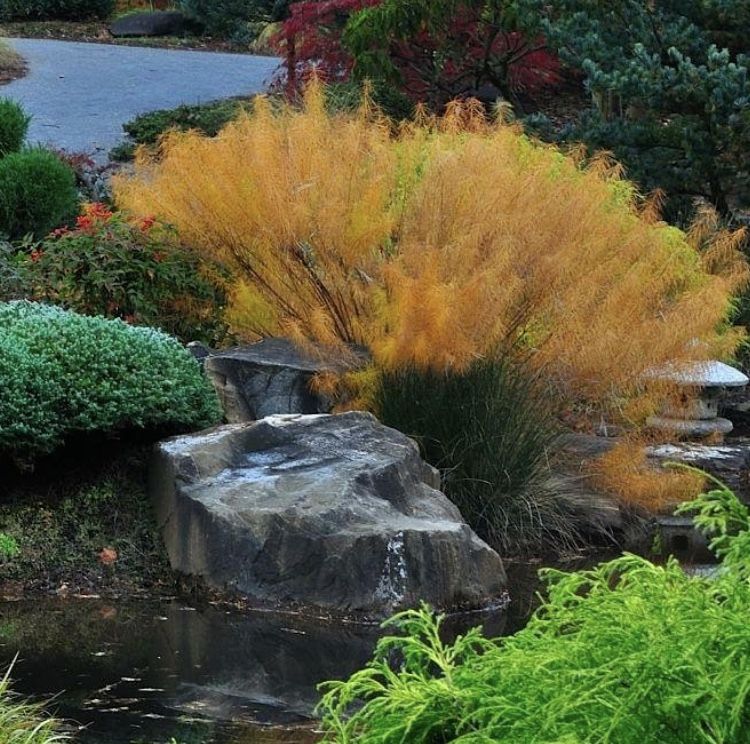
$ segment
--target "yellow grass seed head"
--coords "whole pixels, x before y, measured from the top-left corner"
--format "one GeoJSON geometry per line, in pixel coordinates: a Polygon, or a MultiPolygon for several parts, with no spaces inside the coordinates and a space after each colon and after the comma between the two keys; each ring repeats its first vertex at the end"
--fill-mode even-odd
{"type": "Polygon", "coordinates": [[[172,133],[163,139],[158,158],[138,157],[134,175],[115,180],[117,203],[137,214],[155,214],[178,228],[181,239],[208,256],[226,261],[239,277],[231,314],[234,329],[251,337],[282,332],[307,345],[321,344],[344,353],[351,342],[369,347],[377,366],[462,370],[475,359],[501,349],[524,356],[564,396],[587,410],[638,418],[658,406],[658,395],[643,384],[644,373],[662,364],[729,357],[742,335],[726,327],[733,294],[748,278],[739,249],[740,233],[722,232],[709,212],[688,235],[658,220],[658,194],[644,203],[612,158],[604,154],[586,167],[581,159],[530,139],[516,126],[488,119],[476,102],[453,103],[441,119],[421,113],[415,121],[394,130],[366,103],[358,113],[333,115],[326,110],[324,88],[314,82],[299,109],[259,98],[254,108],[211,139],[195,133],[172,133]]]}

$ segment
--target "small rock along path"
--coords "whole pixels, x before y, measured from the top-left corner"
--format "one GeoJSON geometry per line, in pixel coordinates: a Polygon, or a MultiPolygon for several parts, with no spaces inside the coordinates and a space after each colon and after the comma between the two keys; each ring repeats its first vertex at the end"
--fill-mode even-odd
{"type": "Polygon", "coordinates": [[[0,95],[19,101],[32,117],[28,142],[50,145],[72,152],[88,152],[98,161],[105,160],[110,149],[124,138],[122,125],[139,114],[158,109],[205,102],[220,98],[258,93],[264,90],[279,63],[277,58],[250,55],[149,48],[37,39],[9,39],[9,43],[24,57],[28,65],[28,75],[0,88],[0,95]]]}

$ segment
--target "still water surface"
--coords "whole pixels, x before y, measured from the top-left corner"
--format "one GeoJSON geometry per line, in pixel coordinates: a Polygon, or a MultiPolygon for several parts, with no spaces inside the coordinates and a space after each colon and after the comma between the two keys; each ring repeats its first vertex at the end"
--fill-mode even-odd
{"type": "MultiPolygon", "coordinates": [[[[228,611],[214,607],[197,610],[177,600],[107,601],[96,599],[41,599],[0,604],[0,668],[4,668],[19,654],[13,672],[16,690],[37,700],[50,701],[49,709],[70,722],[82,744],[159,744],[173,739],[182,744],[310,744],[318,739],[312,717],[318,697],[316,686],[323,680],[346,677],[367,663],[380,631],[375,625],[324,622],[285,615],[228,611]]],[[[522,564],[510,567],[511,604],[502,610],[452,617],[447,631],[452,634],[482,623],[488,636],[512,633],[524,624],[535,603],[537,565],[522,564]]]]}

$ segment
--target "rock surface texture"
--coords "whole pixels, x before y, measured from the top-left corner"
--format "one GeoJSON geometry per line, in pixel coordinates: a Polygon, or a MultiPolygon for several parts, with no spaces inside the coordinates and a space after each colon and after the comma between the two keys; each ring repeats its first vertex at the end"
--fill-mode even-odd
{"type": "Polygon", "coordinates": [[[139,12],[127,14],[113,21],[110,27],[111,34],[116,37],[130,37],[179,35],[185,31],[187,24],[185,16],[179,11],[155,11],[153,12],[139,12]]]}
{"type": "Polygon", "coordinates": [[[379,616],[426,601],[439,609],[484,605],[504,592],[506,578],[501,558],[466,525],[455,506],[438,490],[438,474],[421,460],[416,445],[407,437],[378,423],[370,414],[355,412],[339,415],[273,416],[254,423],[229,425],[198,434],[170,439],[157,446],[151,473],[152,495],[173,568],[203,579],[209,586],[237,591],[261,603],[287,607],[312,606],[331,611],[379,616]]]}
{"type": "MultiPolygon", "coordinates": [[[[750,504],[750,440],[746,437],[739,437],[725,443],[715,444],[678,443],[655,445],[647,448],[647,455],[655,465],[660,466],[668,462],[678,462],[701,469],[717,478],[730,487],[744,503],[750,504]]],[[[710,489],[715,486],[709,483],[710,489]]]]}
{"type": "Polygon", "coordinates": [[[620,534],[625,526],[625,521],[617,499],[598,489],[592,479],[590,470],[592,461],[609,451],[617,442],[616,438],[573,433],[569,433],[559,440],[557,456],[547,486],[574,516],[578,530],[590,540],[611,542],[620,534]]]}
{"type": "Polygon", "coordinates": [[[280,338],[272,338],[250,345],[212,353],[204,360],[205,370],[215,387],[223,406],[227,420],[231,423],[252,421],[276,414],[305,414],[330,413],[333,403],[324,396],[313,392],[311,385],[313,378],[320,373],[340,370],[330,363],[306,356],[290,341],[280,338]]]}

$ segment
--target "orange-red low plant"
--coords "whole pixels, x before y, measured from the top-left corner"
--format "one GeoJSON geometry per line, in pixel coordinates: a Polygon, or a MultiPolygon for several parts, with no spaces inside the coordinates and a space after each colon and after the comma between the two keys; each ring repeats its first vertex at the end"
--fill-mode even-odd
{"type": "Polygon", "coordinates": [[[35,299],[60,305],[84,314],[120,318],[131,324],[156,326],[187,341],[197,340],[215,344],[223,339],[227,328],[221,317],[226,299],[224,269],[213,262],[207,262],[180,243],[172,229],[147,215],[131,220],[100,203],[85,204],[73,228],[63,227],[55,230],[42,241],[24,246],[27,260],[21,262],[28,286],[28,294],[35,299]]]}

